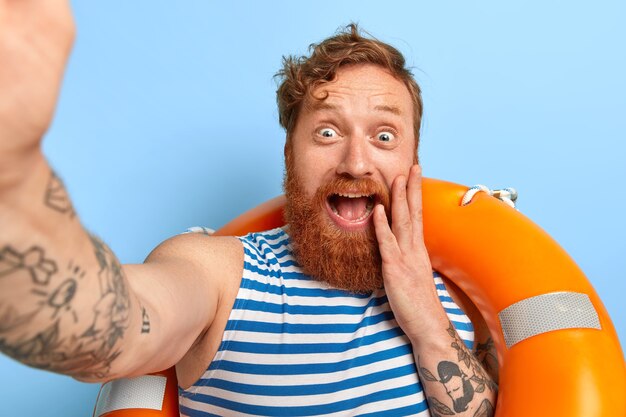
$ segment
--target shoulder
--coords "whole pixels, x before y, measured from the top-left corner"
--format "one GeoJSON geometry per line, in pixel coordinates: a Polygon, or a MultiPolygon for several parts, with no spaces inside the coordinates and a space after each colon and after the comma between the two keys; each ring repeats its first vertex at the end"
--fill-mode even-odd
{"type": "Polygon", "coordinates": [[[190,232],[177,235],[166,240],[157,246],[147,257],[145,263],[178,263],[190,264],[208,271],[233,267],[237,270],[241,269],[244,253],[257,258],[273,257],[274,252],[290,251],[289,235],[282,229],[278,228],[262,232],[251,233],[241,237],[229,236],[215,236],[203,228],[191,228],[190,232]]]}
{"type": "Polygon", "coordinates": [[[220,287],[223,282],[230,281],[230,277],[239,277],[242,266],[243,254],[242,242],[237,238],[230,236],[215,236],[199,233],[184,233],[170,238],[161,243],[149,254],[144,263],[148,265],[159,266],[166,266],[170,268],[175,268],[179,271],[211,282],[213,287],[220,287]]]}
{"type": "Polygon", "coordinates": [[[230,236],[214,236],[201,233],[186,233],[174,236],[164,241],[160,244],[150,253],[146,259],[146,263],[166,261],[177,259],[201,263],[213,261],[216,257],[223,260],[227,260],[240,254],[242,250],[242,244],[238,238],[230,236]]]}

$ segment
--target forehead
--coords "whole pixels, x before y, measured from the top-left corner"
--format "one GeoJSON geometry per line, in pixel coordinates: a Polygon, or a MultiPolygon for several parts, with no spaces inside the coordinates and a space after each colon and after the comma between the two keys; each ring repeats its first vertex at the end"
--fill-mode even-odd
{"type": "Polygon", "coordinates": [[[353,65],[342,67],[337,71],[336,78],[332,81],[321,84],[311,91],[314,98],[308,97],[305,103],[305,109],[311,111],[322,110],[333,110],[340,106],[350,105],[367,108],[368,110],[385,111],[393,113],[399,116],[412,114],[412,98],[406,85],[400,80],[383,68],[375,65],[369,64],[365,65],[353,65]]]}

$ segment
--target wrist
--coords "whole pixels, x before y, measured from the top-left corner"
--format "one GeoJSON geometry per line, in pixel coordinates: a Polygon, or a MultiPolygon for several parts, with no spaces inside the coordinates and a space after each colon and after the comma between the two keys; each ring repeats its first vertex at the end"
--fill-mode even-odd
{"type": "Polygon", "coordinates": [[[450,345],[450,337],[448,329],[450,326],[450,321],[440,304],[437,309],[432,310],[428,316],[422,316],[420,320],[413,323],[407,323],[403,330],[410,341],[412,346],[415,351],[425,351],[434,352],[449,349],[450,345]]]}

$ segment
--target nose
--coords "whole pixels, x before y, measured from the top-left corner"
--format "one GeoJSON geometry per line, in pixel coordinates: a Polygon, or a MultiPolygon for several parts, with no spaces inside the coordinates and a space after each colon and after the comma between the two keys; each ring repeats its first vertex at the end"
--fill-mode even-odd
{"type": "Polygon", "coordinates": [[[366,135],[353,135],[344,142],[345,144],[341,160],[337,167],[337,175],[347,175],[356,178],[361,178],[369,176],[373,174],[373,170],[372,157],[370,153],[370,149],[369,142],[365,136],[366,135]]]}

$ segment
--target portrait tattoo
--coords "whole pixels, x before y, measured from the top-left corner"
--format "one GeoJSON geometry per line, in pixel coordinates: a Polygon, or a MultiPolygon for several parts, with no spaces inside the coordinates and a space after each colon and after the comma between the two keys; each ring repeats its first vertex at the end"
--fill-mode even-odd
{"type": "Polygon", "coordinates": [[[51,172],[50,178],[48,182],[44,197],[44,202],[46,206],[62,214],[66,214],[71,218],[75,217],[75,212],[68,194],[62,181],[53,170],[51,172]]]}
{"type": "Polygon", "coordinates": [[[439,380],[444,386],[448,395],[452,399],[454,410],[455,412],[459,413],[467,410],[467,405],[470,403],[474,396],[474,388],[466,374],[461,370],[457,364],[449,361],[441,361],[438,365],[437,371],[438,369],[439,380]]]}
{"type": "MultiPolygon", "coordinates": [[[[453,415],[467,411],[469,405],[474,398],[476,393],[481,393],[488,389],[497,392],[497,386],[480,365],[478,359],[471,354],[459,337],[451,323],[447,331],[452,338],[451,346],[457,351],[457,362],[446,360],[440,361],[437,366],[437,375],[421,365],[418,356],[416,365],[419,378],[425,382],[438,382],[443,385],[452,405],[452,409],[441,399],[430,396],[426,397],[432,417],[453,415]],[[465,365],[463,369],[460,364],[465,365]]],[[[477,417],[492,417],[494,413],[494,407],[487,399],[483,400],[473,416],[477,417]]]]}

